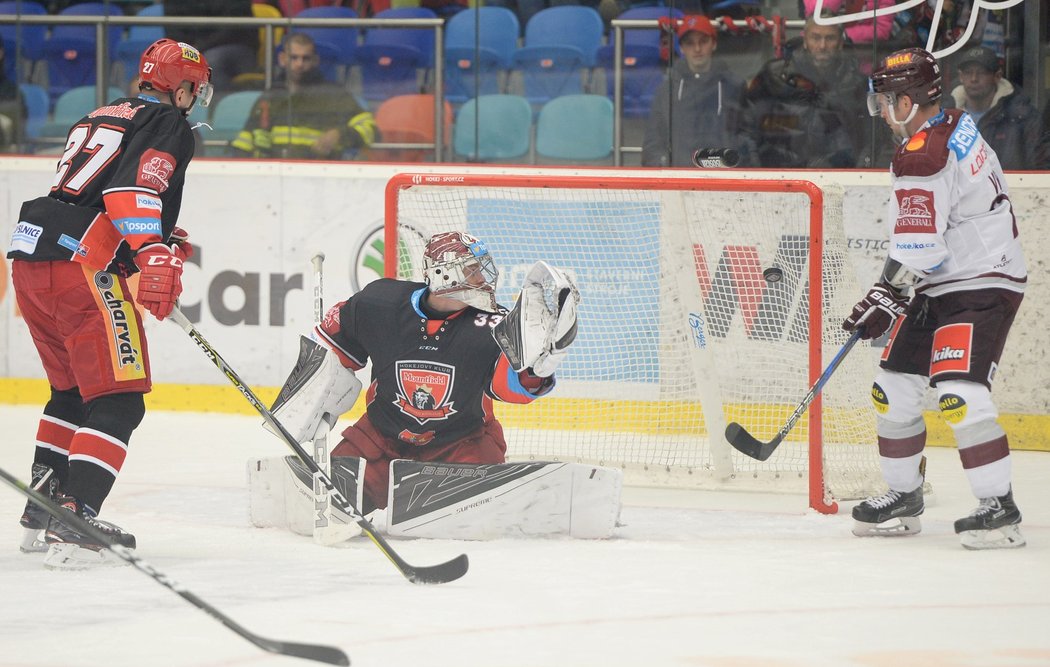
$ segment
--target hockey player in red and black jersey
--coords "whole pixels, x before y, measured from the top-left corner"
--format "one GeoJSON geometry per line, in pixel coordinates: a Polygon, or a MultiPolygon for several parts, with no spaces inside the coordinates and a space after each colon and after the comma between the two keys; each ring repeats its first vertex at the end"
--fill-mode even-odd
{"type": "Polygon", "coordinates": [[[330,426],[353,405],[363,384],[353,375],[371,361],[371,381],[366,393],[367,413],[342,433],[342,439],[332,451],[332,457],[359,457],[365,461],[363,513],[387,506],[390,464],[394,459],[465,464],[502,464],[507,446],[501,425],[492,412],[493,400],[524,404],[548,393],[555,384],[554,373],[575,337],[578,290],[566,274],[542,261],[530,269],[515,307],[509,313],[495,302],[498,272],[485,243],[463,232],[447,232],[434,235],[425,246],[422,265],[425,282],[383,279],[370,283],[351,298],[332,307],[304,344],[321,350],[325,360],[303,374],[303,363],[291,374],[275,404],[273,413],[300,443],[310,439],[323,418],[330,426]],[[544,299],[544,289],[558,299],[544,299]]]}
{"type": "MultiPolygon", "coordinates": [[[[162,38],[146,49],[139,63],[139,96],[118,99],[87,114],[70,128],[49,194],[23,203],[9,247],[16,301],[35,343],[52,391],[39,426],[33,468],[33,486],[49,493],[58,504],[101,528],[115,542],[133,549],[135,537],[111,524],[95,519],[125,460],[131,435],[144,415],[143,395],[152,389],[147,342],[136,303],[161,320],[169,315],[180,293],[183,262],[192,251],[185,232],[176,226],[181,204],[185,172],[194,152],[194,138],[185,116],[198,104],[206,106],[211,99],[210,68],[196,47],[162,38]],[[139,273],[137,295],[133,299],[127,278],[139,273]]],[[[75,532],[29,503],[20,523],[27,529],[22,550],[47,550],[45,566],[78,567],[107,561],[106,551],[89,537],[75,532]]]]}
{"type": "Polygon", "coordinates": [[[1022,518],[1012,495],[1010,450],[991,395],[992,381],[1028,278],[1012,205],[1000,161],[967,113],[957,109],[940,109],[942,82],[938,63],[927,51],[912,48],[886,56],[870,78],[869,111],[881,116],[901,142],[890,167],[893,192],[889,203],[890,245],[882,278],[856,306],[844,323],[846,330],[862,329],[866,340],[891,332],[872,391],[882,470],[890,491],[862,502],[853,509],[856,535],[907,535],[919,532],[923,505],[923,452],[927,435],[922,414],[926,384],[935,387],[940,411],[954,432],[962,465],[980,506],[953,526],[967,549],[1020,547],[1026,544],[1019,527],[1022,518]]]}

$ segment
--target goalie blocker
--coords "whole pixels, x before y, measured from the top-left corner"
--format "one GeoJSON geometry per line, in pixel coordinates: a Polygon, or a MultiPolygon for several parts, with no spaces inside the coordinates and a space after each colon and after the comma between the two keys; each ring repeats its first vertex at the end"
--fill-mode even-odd
{"type": "MultiPolygon", "coordinates": [[[[473,464],[429,463],[398,459],[391,464],[388,506],[385,512],[385,533],[394,536],[479,540],[513,537],[565,535],[578,538],[610,538],[617,524],[621,506],[622,471],[612,468],[560,462],[536,462],[481,465],[473,464]]],[[[291,457],[250,460],[248,465],[251,521],[254,526],[284,528],[303,535],[311,535],[320,511],[315,507],[311,476],[291,457]]],[[[361,484],[366,462],[355,457],[332,457],[333,479],[346,497],[361,501],[361,484]]],[[[361,532],[348,530],[347,539],[361,532]]]]}

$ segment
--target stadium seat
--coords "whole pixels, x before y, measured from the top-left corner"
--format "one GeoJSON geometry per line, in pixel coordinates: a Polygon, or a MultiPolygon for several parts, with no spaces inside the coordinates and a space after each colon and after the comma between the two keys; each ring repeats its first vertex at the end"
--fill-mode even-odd
{"type": "Polygon", "coordinates": [[[542,104],[555,97],[583,92],[584,78],[595,64],[596,53],[601,44],[603,36],[603,22],[597,10],[584,6],[567,5],[550,7],[537,12],[526,25],[524,46],[516,51],[513,60],[514,68],[521,71],[525,95],[532,104],[542,104]]]}
{"type": "MultiPolygon", "coordinates": [[[[129,28],[127,36],[117,45],[116,50],[115,62],[119,62],[122,66],[122,81],[129,83],[138,73],[138,68],[142,54],[148,46],[165,36],[165,29],[161,26],[136,25],[129,28]]],[[[136,15],[142,17],[154,17],[163,16],[163,4],[153,4],[142,8],[136,15]]]]}
{"type": "MultiPolygon", "coordinates": [[[[72,88],[85,85],[92,86],[96,80],[96,29],[94,25],[67,25],[53,25],[49,39],[43,44],[48,73],[48,93],[56,103],[59,96],[72,88]]],[[[83,3],[70,6],[59,12],[59,16],[103,16],[124,14],[119,5],[104,3],[83,3]]],[[[122,27],[114,26],[108,30],[109,58],[113,60],[122,32],[122,27]]]]}
{"type": "MultiPolygon", "coordinates": [[[[419,70],[427,70],[433,65],[434,33],[433,29],[403,28],[370,28],[366,33],[362,44],[355,53],[355,63],[360,67],[363,97],[370,101],[384,100],[398,95],[419,93],[422,87],[419,77],[419,70]]],[[[417,7],[403,7],[385,10],[378,13],[373,17],[377,19],[408,18],[436,18],[436,14],[429,9],[417,7]]]]}
{"type": "MultiPolygon", "coordinates": [[[[622,94],[623,104],[623,116],[628,117],[647,117],[650,111],[654,94],[663,77],[668,65],[660,60],[660,31],[656,29],[630,29],[623,32],[622,94]]],[[[611,100],[614,95],[614,35],[610,31],[607,45],[600,47],[597,53],[597,63],[605,72],[607,93],[611,100]]],[[[656,19],[667,16],[680,17],[684,15],[679,9],[664,7],[638,7],[626,10],[617,18],[628,20],[656,19]]]]}
{"type": "Polygon", "coordinates": [[[19,87],[27,113],[25,128],[25,138],[30,141],[39,137],[42,128],[48,117],[50,105],[50,100],[45,89],[39,85],[27,83],[20,83],[19,87]]]}
{"type": "MultiPolygon", "coordinates": [[[[320,68],[326,79],[333,81],[345,81],[347,69],[354,64],[354,54],[357,48],[359,37],[359,29],[354,27],[334,27],[330,28],[300,27],[294,31],[307,34],[314,40],[320,60],[320,68]]],[[[294,17],[297,18],[357,18],[358,14],[352,9],[345,7],[313,7],[304,9],[294,17]]]]}
{"type": "MultiPolygon", "coordinates": [[[[34,64],[44,59],[44,44],[46,40],[47,26],[43,25],[13,24],[0,24],[0,32],[5,48],[5,74],[9,80],[29,80],[34,64]],[[20,58],[25,66],[18,68],[20,58]]],[[[23,0],[0,1],[0,14],[16,15],[20,13],[26,15],[47,15],[47,10],[41,3],[23,0]]]]}
{"type": "Polygon", "coordinates": [[[613,103],[604,95],[570,95],[553,99],[542,108],[537,119],[536,140],[536,153],[539,158],[551,158],[557,160],[586,161],[604,160],[613,153],[613,103]]]}
{"type": "MultiPolygon", "coordinates": [[[[434,106],[434,96],[429,94],[417,94],[392,97],[384,102],[376,109],[375,118],[380,134],[380,140],[384,143],[435,143],[434,106]]],[[[373,148],[373,159],[394,162],[422,162],[433,156],[433,151],[424,149],[387,149],[380,152],[373,148]]],[[[446,101],[444,105],[444,139],[446,143],[451,141],[453,118],[452,106],[446,101]]]]}
{"type": "Polygon", "coordinates": [[[517,95],[498,94],[481,96],[467,101],[456,116],[453,132],[453,148],[458,157],[467,161],[505,161],[524,157],[530,152],[532,127],[532,108],[527,99],[517,95]]]}
{"type": "Polygon", "coordinates": [[[212,129],[201,128],[202,135],[206,143],[205,155],[212,156],[218,156],[225,155],[228,143],[235,138],[243,128],[257,99],[261,96],[261,91],[239,91],[227,95],[218,100],[211,112],[211,118],[208,122],[212,129]]]}
{"type": "Polygon", "coordinates": [[[499,78],[511,68],[520,28],[517,16],[509,9],[502,7],[478,7],[455,14],[447,23],[445,37],[445,96],[447,100],[459,104],[479,95],[500,93],[505,89],[499,78]]]}
{"type": "MultiPolygon", "coordinates": [[[[55,102],[52,120],[43,124],[40,130],[39,138],[60,138],[65,137],[72,124],[81,119],[84,115],[98,107],[96,97],[96,87],[92,85],[71,88],[62,93],[55,102]]],[[[105,98],[105,103],[124,96],[124,91],[117,87],[109,86],[105,98]]]]}

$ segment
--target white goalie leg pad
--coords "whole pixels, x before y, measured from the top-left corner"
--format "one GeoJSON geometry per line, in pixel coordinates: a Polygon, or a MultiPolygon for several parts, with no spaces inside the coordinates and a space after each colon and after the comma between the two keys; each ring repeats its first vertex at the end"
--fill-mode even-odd
{"type": "Polygon", "coordinates": [[[430,463],[395,459],[390,468],[391,481],[386,516],[388,535],[395,536],[479,540],[513,537],[564,535],[579,538],[606,538],[612,536],[620,512],[623,481],[622,471],[614,468],[557,462],[506,463],[493,465],[430,463]]]}
{"type": "Polygon", "coordinates": [[[512,310],[494,330],[494,336],[517,372],[531,367],[537,376],[549,378],[564,358],[577,333],[577,307],[580,301],[580,293],[568,274],[540,260],[531,267],[525,278],[520,294],[512,310]]]}
{"type": "MultiPolygon", "coordinates": [[[[249,495],[249,517],[252,525],[262,528],[274,527],[289,530],[300,535],[313,536],[319,528],[327,533],[326,544],[334,544],[359,535],[362,531],[354,518],[347,515],[333,504],[330,509],[330,516],[326,516],[326,504],[320,503],[313,485],[321,483],[296,456],[250,459],[247,464],[249,495]]],[[[363,492],[362,483],[366,461],[356,457],[334,457],[331,462],[331,478],[339,491],[357,507],[361,507],[363,492]]]]}
{"type": "MultiPolygon", "coordinates": [[[[352,408],[362,388],[362,384],[353,371],[344,367],[332,350],[305,336],[301,336],[299,355],[295,366],[283,386],[271,409],[274,416],[298,443],[306,442],[313,437],[322,421],[334,428],[339,417],[352,408]]],[[[264,427],[276,433],[270,424],[266,423],[264,427]]]]}

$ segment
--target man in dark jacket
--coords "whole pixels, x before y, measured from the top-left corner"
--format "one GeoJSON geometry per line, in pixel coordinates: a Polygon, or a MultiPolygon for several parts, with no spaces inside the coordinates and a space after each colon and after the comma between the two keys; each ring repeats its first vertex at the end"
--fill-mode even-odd
{"type": "Polygon", "coordinates": [[[717,47],[717,31],[709,19],[702,15],[690,15],[678,21],[675,26],[683,56],[677,59],[655,95],[645,134],[642,157],[642,166],[673,167],[693,167],[692,155],[699,148],[738,149],[737,131],[743,82],[723,64],[712,57],[717,47]]]}
{"type": "Polygon", "coordinates": [[[1037,108],[1021,89],[1005,79],[996,53],[985,47],[975,47],[965,50],[958,64],[960,84],[952,90],[954,105],[970,114],[976,122],[981,134],[996,152],[1003,168],[1007,170],[1050,169],[1050,156],[1036,154],[1044,128],[1037,108]]]}
{"type": "Polygon", "coordinates": [[[840,26],[818,25],[811,16],[805,24],[801,48],[796,48],[788,57],[768,61],[750,83],[744,97],[742,129],[757,154],[757,166],[788,168],[849,168],[854,166],[862,152],[865,134],[870,125],[866,110],[866,78],[860,73],[856,61],[842,53],[843,37],[840,26]]]}

